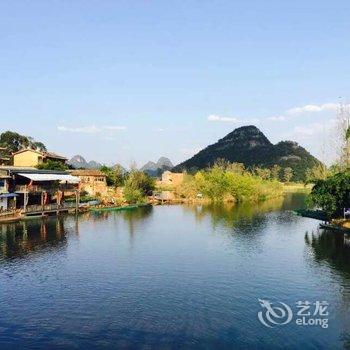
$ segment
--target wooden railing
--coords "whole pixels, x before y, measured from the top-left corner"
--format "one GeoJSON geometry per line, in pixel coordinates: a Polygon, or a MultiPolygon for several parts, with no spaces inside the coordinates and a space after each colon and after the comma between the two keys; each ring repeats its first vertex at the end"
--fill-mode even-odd
{"type": "Polygon", "coordinates": [[[77,185],[71,184],[63,184],[58,187],[54,187],[49,185],[30,185],[32,186],[25,185],[16,185],[15,188],[15,192],[26,192],[33,193],[37,192],[38,193],[43,192],[54,193],[58,191],[58,190],[63,191],[71,191],[73,192],[78,188],[77,185]]]}
{"type": "Polygon", "coordinates": [[[59,205],[55,203],[43,205],[29,205],[24,209],[23,207],[23,211],[26,213],[43,212],[55,211],[64,210],[68,209],[75,208],[76,204],[74,202],[72,203],[64,203],[59,205]]]}

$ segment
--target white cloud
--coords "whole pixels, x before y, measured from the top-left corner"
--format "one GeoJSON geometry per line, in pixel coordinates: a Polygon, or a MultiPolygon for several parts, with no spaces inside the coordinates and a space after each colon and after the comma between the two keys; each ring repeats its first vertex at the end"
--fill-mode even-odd
{"type": "Polygon", "coordinates": [[[124,130],[127,128],[124,126],[107,126],[97,127],[94,125],[90,125],[92,126],[75,127],[57,126],[57,130],[64,132],[81,133],[93,134],[100,133],[104,131],[115,131],[124,130]]]}
{"type": "Polygon", "coordinates": [[[279,116],[272,116],[267,118],[268,120],[273,121],[285,121],[287,118],[285,116],[281,115],[279,116]]]}
{"type": "Polygon", "coordinates": [[[301,135],[307,136],[311,136],[319,134],[328,132],[330,128],[332,128],[337,125],[337,120],[333,118],[327,121],[327,124],[323,123],[319,123],[317,122],[306,125],[296,126],[294,128],[294,132],[301,135]]]}
{"type": "Polygon", "coordinates": [[[300,107],[297,107],[289,109],[285,112],[289,115],[299,115],[305,113],[312,113],[326,111],[336,111],[338,108],[338,104],[334,103],[327,103],[318,105],[311,104],[300,107]]]}
{"type": "Polygon", "coordinates": [[[102,127],[102,129],[113,131],[124,130],[126,129],[126,126],[104,126],[106,127],[102,127]]]}
{"type": "Polygon", "coordinates": [[[208,121],[221,122],[237,123],[240,121],[236,118],[232,117],[225,117],[217,115],[209,115],[207,118],[208,121]]]}
{"type": "Polygon", "coordinates": [[[63,126],[59,126],[56,128],[60,131],[68,132],[85,133],[95,133],[100,132],[100,129],[95,126],[76,127],[69,127],[63,126]]]}

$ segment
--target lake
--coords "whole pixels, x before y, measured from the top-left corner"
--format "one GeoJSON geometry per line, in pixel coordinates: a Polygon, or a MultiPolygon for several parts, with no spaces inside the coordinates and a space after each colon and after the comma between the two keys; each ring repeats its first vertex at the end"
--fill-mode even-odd
{"type": "Polygon", "coordinates": [[[30,220],[14,224],[0,225],[0,349],[89,349],[141,348],[184,349],[193,348],[296,349],[322,349],[350,347],[350,239],[345,235],[319,230],[317,220],[295,216],[290,210],[304,206],[305,194],[293,193],[283,198],[258,204],[226,205],[185,205],[146,207],[118,212],[104,212],[30,220]],[[297,324],[300,310],[307,314],[304,320],[327,320],[327,328],[317,324],[297,324]]]}

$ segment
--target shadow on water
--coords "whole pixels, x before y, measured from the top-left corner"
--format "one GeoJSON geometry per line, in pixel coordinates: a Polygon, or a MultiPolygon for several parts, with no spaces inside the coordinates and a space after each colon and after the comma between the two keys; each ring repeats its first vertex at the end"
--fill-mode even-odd
{"type": "MultiPolygon", "coordinates": [[[[306,246],[310,248],[313,254],[313,261],[320,266],[326,266],[330,267],[333,273],[340,278],[340,284],[341,308],[347,311],[350,307],[350,292],[349,288],[350,270],[350,235],[344,233],[320,229],[315,232],[310,233],[306,231],[304,239],[306,246]]],[[[340,339],[343,343],[343,348],[350,349],[350,332],[344,329],[340,336],[340,339]]]]}
{"type": "Polygon", "coordinates": [[[280,197],[257,203],[248,203],[250,202],[236,204],[234,203],[218,203],[205,205],[189,206],[185,209],[192,212],[198,222],[200,222],[209,217],[214,228],[220,225],[244,230],[245,228],[253,226],[261,227],[264,221],[268,220],[267,214],[273,212],[289,211],[305,207],[306,197],[305,193],[299,192],[301,193],[290,193],[283,197],[280,197]]]}
{"type": "Polygon", "coordinates": [[[37,219],[29,221],[24,221],[13,223],[4,224],[0,225],[0,260],[5,259],[10,259],[23,257],[31,253],[54,248],[61,248],[67,245],[66,232],[63,218],[57,217],[59,218],[49,218],[37,219]]]}
{"type": "Polygon", "coordinates": [[[53,249],[61,249],[67,246],[67,238],[68,234],[74,234],[79,237],[81,223],[86,222],[101,222],[116,219],[122,219],[127,225],[131,239],[132,239],[137,225],[142,223],[145,219],[151,215],[153,207],[149,206],[117,212],[105,212],[95,213],[89,212],[81,214],[77,216],[69,215],[28,220],[12,223],[0,224],[0,261],[4,260],[24,257],[35,252],[44,252],[53,249]]]}
{"type": "Polygon", "coordinates": [[[327,230],[320,230],[315,233],[305,233],[305,242],[307,246],[311,247],[314,255],[314,260],[318,263],[326,263],[342,275],[348,279],[350,276],[350,235],[338,232],[327,230]]]}

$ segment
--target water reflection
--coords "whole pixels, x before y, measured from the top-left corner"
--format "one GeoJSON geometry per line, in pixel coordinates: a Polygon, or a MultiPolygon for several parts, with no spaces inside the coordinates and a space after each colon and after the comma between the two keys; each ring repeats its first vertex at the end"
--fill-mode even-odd
{"type": "Polygon", "coordinates": [[[144,220],[151,215],[153,207],[149,206],[138,208],[117,212],[109,212],[105,211],[97,212],[87,212],[76,216],[70,215],[65,215],[61,216],[27,220],[14,223],[0,224],[0,260],[22,257],[34,252],[45,251],[54,248],[61,249],[67,246],[67,238],[68,234],[74,234],[77,238],[80,233],[80,227],[82,223],[90,222],[95,223],[111,221],[116,224],[118,220],[122,220],[127,226],[131,242],[134,238],[135,231],[140,229],[139,225],[144,224],[144,220]]]}
{"type": "Polygon", "coordinates": [[[315,261],[319,263],[323,263],[325,262],[342,274],[345,274],[348,278],[350,274],[350,235],[332,231],[319,229],[316,233],[305,233],[305,242],[307,246],[311,247],[313,252],[315,261]]]}
{"type": "Polygon", "coordinates": [[[318,221],[293,215],[290,211],[303,205],[305,197],[302,193],[252,205],[166,206],[142,208],[117,212],[103,212],[27,221],[0,226],[0,349],[13,344],[13,348],[51,349],[58,348],[133,348],[192,348],[194,343],[209,348],[253,348],[258,349],[291,348],[338,348],[347,343],[349,319],[346,295],[350,289],[349,275],[350,237],[317,230],[318,221]],[[258,298],[266,297],[292,304],[297,300],[327,300],[332,306],[329,330],[292,326],[268,329],[260,324],[257,318],[258,298]]]}
{"type": "Polygon", "coordinates": [[[56,247],[62,248],[67,245],[66,232],[63,218],[58,217],[56,218],[46,218],[30,220],[27,220],[15,223],[11,223],[0,225],[0,260],[22,257],[31,253],[56,247]]]}
{"type": "Polygon", "coordinates": [[[288,211],[297,208],[303,208],[305,205],[305,193],[291,193],[290,195],[273,199],[258,203],[240,203],[242,204],[227,203],[203,205],[191,206],[184,207],[184,210],[191,212],[195,217],[198,223],[209,217],[214,228],[220,225],[244,229],[248,223],[256,222],[258,224],[262,225],[264,221],[268,220],[266,214],[272,212],[288,211]]]}

